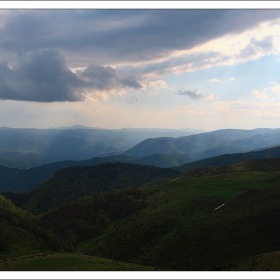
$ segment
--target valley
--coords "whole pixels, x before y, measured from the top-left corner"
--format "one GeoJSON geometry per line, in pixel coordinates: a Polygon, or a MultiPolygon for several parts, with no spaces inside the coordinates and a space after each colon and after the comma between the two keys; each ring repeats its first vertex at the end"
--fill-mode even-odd
{"type": "Polygon", "coordinates": [[[251,8],[247,1],[208,2],[179,1],[47,1],[42,4],[38,2],[3,1],[0,24],[0,267],[2,278],[64,278],[140,278],[184,278],[188,279],[207,278],[233,278],[271,278],[259,271],[280,271],[280,71],[280,1],[264,1],[251,8]],[[238,271],[255,273],[234,274],[238,271]]]}
{"type": "MultiPolygon", "coordinates": [[[[167,167],[160,167],[152,161],[155,157],[123,154],[113,156],[94,158],[81,161],[63,161],[26,169],[11,168],[2,166],[2,186],[10,184],[0,195],[0,270],[16,271],[21,270],[68,270],[67,264],[72,263],[71,270],[92,271],[96,270],[145,271],[193,271],[280,270],[279,259],[280,244],[278,238],[280,231],[279,223],[280,203],[280,166],[279,147],[275,146],[248,152],[224,154],[199,160],[167,167]],[[25,178],[24,185],[30,187],[15,188],[17,180],[23,182],[23,172],[30,172],[25,178]],[[149,159],[143,164],[132,162],[134,158],[149,159]],[[38,177],[43,176],[38,184],[36,177],[36,171],[38,177]]],[[[276,137],[273,143],[277,143],[278,130],[231,131],[227,130],[194,135],[186,137],[198,137],[202,141],[195,140],[200,147],[202,142],[220,136],[223,140],[217,138],[217,143],[225,142],[230,147],[236,143],[245,142],[253,137],[268,139],[263,146],[272,144],[271,134],[276,137]]],[[[156,154],[158,162],[171,158],[172,154],[156,154]]],[[[253,148],[262,146],[258,144],[253,148]]]]}

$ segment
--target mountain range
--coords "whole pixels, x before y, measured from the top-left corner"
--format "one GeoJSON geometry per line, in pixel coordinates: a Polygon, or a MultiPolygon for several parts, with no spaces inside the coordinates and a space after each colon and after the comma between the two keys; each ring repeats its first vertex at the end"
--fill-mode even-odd
{"type": "MultiPolygon", "coordinates": [[[[193,167],[206,166],[221,166],[235,163],[251,159],[271,158],[278,157],[280,153],[279,146],[265,149],[260,148],[273,145],[278,143],[280,146],[280,130],[276,129],[233,130],[220,130],[211,132],[176,138],[156,138],[144,140],[124,153],[116,155],[97,157],[85,160],[70,160],[60,161],[26,169],[10,168],[4,166],[0,166],[0,192],[5,192],[12,191],[19,192],[28,191],[51,178],[60,169],[72,166],[90,166],[103,163],[116,162],[121,162],[155,166],[160,167],[171,167],[183,171],[193,167]],[[183,152],[187,150],[192,151],[188,153],[192,156],[204,155],[202,160],[195,160],[183,152]],[[237,150],[248,150],[251,152],[232,153],[237,150]],[[149,155],[147,150],[153,152],[162,152],[149,155]],[[138,151],[135,157],[131,151],[138,151]],[[147,147],[146,143],[155,143],[147,147]],[[207,155],[217,155],[205,158],[203,158],[207,155]],[[163,148],[169,145],[172,149],[163,148]],[[173,154],[171,153],[181,151],[182,153],[173,154]],[[260,150],[250,151],[256,148],[260,150]],[[158,143],[165,143],[163,146],[158,143]]],[[[84,131],[84,128],[76,128],[74,129],[84,131]]]]}
{"type": "Polygon", "coordinates": [[[246,152],[258,149],[266,148],[280,145],[280,129],[256,129],[250,130],[228,129],[223,129],[210,132],[201,133],[193,135],[174,138],[175,137],[164,137],[147,139],[127,150],[124,154],[132,156],[147,156],[155,153],[176,154],[182,154],[190,158],[194,161],[223,154],[246,152]]]}
{"type": "Polygon", "coordinates": [[[0,164],[7,167],[23,169],[34,167],[48,163],[67,160],[83,160],[95,157],[102,157],[121,153],[132,147],[145,139],[152,137],[157,137],[170,135],[175,137],[189,135],[202,132],[198,130],[184,129],[116,129],[109,129],[91,128],[80,126],[68,127],[51,129],[8,128],[4,127],[0,128],[0,164]]]}

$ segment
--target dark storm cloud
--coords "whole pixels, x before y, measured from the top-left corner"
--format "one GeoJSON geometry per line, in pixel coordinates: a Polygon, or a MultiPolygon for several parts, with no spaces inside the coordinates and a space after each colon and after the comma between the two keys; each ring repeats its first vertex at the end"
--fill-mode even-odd
{"type": "Polygon", "coordinates": [[[181,90],[177,90],[176,94],[185,96],[189,96],[191,98],[195,100],[200,99],[204,99],[205,97],[201,94],[197,91],[199,90],[185,90],[179,89],[181,90]]]}
{"type": "Polygon", "coordinates": [[[279,17],[280,10],[196,10],[192,9],[186,10],[179,10],[42,10],[10,11],[11,16],[6,16],[4,27],[0,32],[1,39],[0,47],[18,52],[32,51],[42,48],[56,48],[72,56],[69,60],[74,63],[77,59],[87,58],[87,62],[98,64],[110,64],[120,62],[148,60],[165,56],[167,51],[172,50],[189,49],[197,45],[226,34],[240,32],[249,28],[262,21],[279,17]]]}
{"type": "Polygon", "coordinates": [[[42,102],[65,101],[80,101],[85,99],[83,93],[87,90],[108,90],[114,88],[122,88],[129,87],[138,88],[142,86],[138,85],[136,79],[134,80],[128,77],[127,80],[132,80],[131,84],[118,79],[116,75],[116,71],[110,67],[98,66],[90,66],[78,75],[72,72],[66,65],[63,57],[57,50],[44,50],[25,54],[19,57],[17,67],[13,68],[9,67],[8,63],[0,63],[0,99],[17,100],[42,102]]]}
{"type": "MultiPolygon", "coordinates": [[[[84,100],[84,94],[88,91],[130,88],[137,89],[141,88],[140,79],[151,73],[163,75],[176,66],[195,67],[209,63],[209,58],[216,58],[220,55],[212,52],[192,54],[170,59],[167,55],[169,51],[190,49],[211,39],[227,34],[239,33],[265,20],[270,20],[280,16],[280,10],[183,10],[145,10],[138,10],[7,10],[0,16],[0,61],[6,59],[8,63],[0,63],[0,99],[28,100],[41,102],[64,101],[75,101],[84,100]],[[151,63],[131,65],[131,63],[153,60],[157,58],[162,58],[151,63]],[[69,68],[86,67],[85,70],[74,73],[69,68]],[[132,70],[128,72],[125,68],[125,63],[130,63],[132,70]],[[100,65],[119,65],[116,68],[100,65]]],[[[243,54],[255,52],[257,48],[268,48],[272,43],[272,38],[268,37],[261,41],[253,40],[243,54]]],[[[177,92],[195,99],[204,98],[199,93],[190,91],[177,92]]]]}
{"type": "Polygon", "coordinates": [[[18,67],[11,69],[7,63],[1,63],[0,70],[0,99],[35,101],[42,102],[61,101],[71,101],[82,100],[83,96],[77,93],[75,89],[83,87],[83,81],[79,80],[76,75],[71,72],[66,66],[63,59],[57,51],[47,50],[24,55],[19,58],[18,67]]]}

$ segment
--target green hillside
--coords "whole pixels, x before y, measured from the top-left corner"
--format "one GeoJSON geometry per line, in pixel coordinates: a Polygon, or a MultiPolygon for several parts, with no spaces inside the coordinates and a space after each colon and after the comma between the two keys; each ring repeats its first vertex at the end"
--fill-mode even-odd
{"type": "Polygon", "coordinates": [[[155,263],[162,268],[173,270],[230,270],[235,266],[231,263],[260,254],[262,254],[280,249],[280,243],[278,237],[280,233],[279,221],[280,199],[280,184],[264,189],[249,189],[235,198],[225,203],[225,205],[219,209],[210,213],[206,216],[200,218],[187,225],[183,225],[178,231],[174,232],[162,239],[149,254],[145,262],[150,264],[155,263]]]}
{"type": "Polygon", "coordinates": [[[39,225],[38,218],[31,214],[16,207],[7,199],[0,195],[0,270],[5,271],[81,271],[139,271],[154,270],[154,268],[131,264],[108,259],[101,258],[85,255],[64,252],[73,252],[74,249],[72,244],[64,238],[63,239],[53,231],[39,225]]]}
{"type": "Polygon", "coordinates": [[[0,261],[0,271],[153,271],[155,268],[131,264],[108,259],[85,255],[69,253],[44,253],[42,254],[36,254],[10,258],[0,261]]]}
{"type": "Polygon", "coordinates": [[[182,173],[167,173],[174,170],[121,163],[114,163],[88,167],[69,168],[60,170],[52,180],[52,184],[39,186],[33,190],[43,194],[32,201],[41,201],[32,205],[35,213],[45,212],[36,216],[14,206],[11,202],[2,197],[2,204],[0,220],[2,230],[0,234],[1,244],[7,244],[1,250],[2,261],[0,267],[4,270],[41,270],[55,270],[64,269],[67,261],[73,263],[73,270],[88,270],[98,268],[106,270],[168,270],[172,271],[235,270],[257,270],[278,269],[280,245],[279,237],[280,233],[279,219],[280,207],[280,158],[252,160],[227,166],[194,168],[182,173]],[[96,189],[97,182],[103,182],[103,189],[96,189]],[[62,197],[72,197],[66,204],[62,197]],[[54,254],[62,251],[75,254],[54,254]],[[127,264],[115,266],[117,261],[127,264]],[[47,204],[50,210],[42,210],[47,204]],[[139,184],[132,187],[133,180],[139,184]],[[100,265],[99,258],[105,258],[100,265]],[[79,199],[74,198],[78,193],[79,199]],[[129,183],[129,188],[124,187],[129,183]]]}
{"type": "Polygon", "coordinates": [[[51,163],[42,165],[37,167],[27,169],[7,168],[9,167],[0,166],[0,193],[9,192],[26,192],[43,183],[53,177],[58,170],[68,167],[75,166],[91,166],[104,163],[117,162],[123,162],[135,164],[148,165],[160,167],[165,168],[174,167],[178,167],[187,162],[191,161],[190,159],[182,155],[178,155],[156,154],[150,156],[144,157],[132,157],[122,154],[118,155],[104,157],[96,157],[91,159],[79,161],[70,160],[51,163]]]}
{"type": "Polygon", "coordinates": [[[280,157],[280,146],[276,146],[278,147],[274,147],[258,151],[254,151],[245,153],[227,154],[209,158],[184,164],[177,168],[178,170],[183,171],[196,167],[215,166],[223,166],[254,159],[276,158],[280,157]]]}
{"type": "Polygon", "coordinates": [[[60,170],[56,172],[55,176],[46,182],[34,188],[28,193],[21,193],[17,194],[13,193],[5,193],[5,196],[12,200],[15,204],[24,208],[25,209],[34,213],[40,213],[45,212],[66,202],[69,202],[84,196],[111,190],[130,187],[138,187],[154,179],[167,178],[173,178],[179,175],[181,172],[171,169],[125,163],[107,163],[98,165],[85,167],[71,167],[60,170]]]}
{"type": "Polygon", "coordinates": [[[65,240],[71,241],[73,245],[77,245],[81,240],[99,236],[114,220],[131,215],[131,214],[144,208],[148,204],[146,194],[138,188],[124,188],[126,189],[115,190],[81,198],[72,202],[66,203],[56,208],[49,211],[41,216],[38,223],[45,228],[51,230],[56,234],[65,240]]]}
{"type": "Polygon", "coordinates": [[[233,166],[230,173],[226,170],[220,170],[218,175],[211,175],[199,177],[183,176],[165,185],[150,187],[143,189],[147,195],[148,205],[142,210],[126,218],[119,219],[113,223],[99,236],[91,240],[79,248],[79,252],[151,266],[157,267],[164,270],[210,270],[218,268],[223,269],[228,263],[233,262],[241,258],[277,250],[279,245],[278,238],[274,239],[280,231],[277,224],[280,192],[280,166],[278,161],[278,167],[273,168],[273,172],[268,172],[267,163],[261,164],[253,163],[233,166]],[[257,166],[257,171],[246,172],[249,165],[252,171],[257,166]],[[226,204],[217,211],[213,210],[222,205],[226,204]],[[248,238],[254,236],[251,242],[248,238]],[[271,205],[268,201],[273,198],[271,205]],[[264,241],[259,245],[263,237],[264,241]],[[266,232],[261,231],[266,228],[266,232]]]}
{"type": "Polygon", "coordinates": [[[231,270],[242,271],[279,271],[280,269],[280,251],[276,251],[276,252],[267,253],[258,255],[244,259],[233,264],[231,270]]]}
{"type": "Polygon", "coordinates": [[[69,250],[71,246],[50,232],[38,225],[36,218],[31,214],[16,207],[7,199],[0,195],[0,229],[1,227],[0,236],[0,258],[2,259],[8,256],[18,256],[35,253],[55,250],[59,251],[64,249],[69,250]]]}

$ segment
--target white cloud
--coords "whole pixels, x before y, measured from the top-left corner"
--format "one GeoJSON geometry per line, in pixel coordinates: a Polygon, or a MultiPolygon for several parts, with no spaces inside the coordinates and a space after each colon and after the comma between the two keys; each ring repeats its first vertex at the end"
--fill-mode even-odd
{"type": "Polygon", "coordinates": [[[212,83],[215,82],[213,83],[220,82],[220,80],[215,78],[213,78],[207,81],[212,83]]]}
{"type": "Polygon", "coordinates": [[[162,80],[156,80],[158,81],[150,82],[148,83],[148,87],[155,87],[159,86],[162,87],[167,88],[168,86],[166,82],[162,80]]]}
{"type": "Polygon", "coordinates": [[[215,93],[211,93],[203,99],[207,100],[211,100],[215,99],[215,93]]]}
{"type": "Polygon", "coordinates": [[[248,117],[252,116],[253,117],[258,117],[264,119],[274,118],[278,118],[280,117],[280,113],[279,109],[280,103],[278,102],[263,101],[259,102],[249,102],[237,100],[236,100],[226,102],[222,101],[214,102],[214,106],[217,106],[216,110],[224,113],[229,112],[234,113],[234,115],[243,118],[247,116],[248,117]]]}
{"type": "Polygon", "coordinates": [[[252,95],[256,98],[263,102],[266,101],[271,101],[276,99],[280,99],[280,84],[270,83],[275,85],[271,86],[273,87],[268,87],[260,90],[258,89],[252,90],[252,95]]]}
{"type": "Polygon", "coordinates": [[[271,91],[277,95],[279,98],[280,96],[280,84],[278,84],[274,85],[272,88],[271,86],[271,91]]]}
{"type": "Polygon", "coordinates": [[[269,88],[266,88],[262,90],[252,90],[252,94],[253,96],[261,101],[266,101],[271,100],[272,97],[270,93],[269,88]]]}

